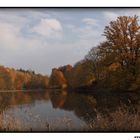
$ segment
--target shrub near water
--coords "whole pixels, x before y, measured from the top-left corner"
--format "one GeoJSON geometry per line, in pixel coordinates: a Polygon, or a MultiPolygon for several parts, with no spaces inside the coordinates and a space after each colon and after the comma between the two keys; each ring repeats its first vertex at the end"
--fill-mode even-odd
{"type": "Polygon", "coordinates": [[[94,120],[93,123],[89,124],[89,130],[98,131],[140,131],[140,112],[134,113],[135,114],[130,113],[127,109],[121,108],[120,108],[114,112],[110,113],[109,114],[104,116],[99,113],[98,112],[97,119],[94,123],[94,120]]]}

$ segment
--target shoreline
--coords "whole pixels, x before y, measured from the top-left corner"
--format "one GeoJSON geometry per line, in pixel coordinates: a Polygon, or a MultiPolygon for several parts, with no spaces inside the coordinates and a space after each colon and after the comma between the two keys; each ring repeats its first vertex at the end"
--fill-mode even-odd
{"type": "Polygon", "coordinates": [[[90,87],[86,88],[88,87],[73,88],[63,88],[65,89],[59,88],[53,88],[49,87],[51,88],[41,89],[29,89],[13,90],[0,90],[0,93],[5,93],[20,92],[35,92],[39,91],[54,90],[62,91],[64,90],[68,92],[76,92],[82,94],[86,94],[84,95],[88,94],[93,95],[99,94],[97,95],[106,94],[110,94],[114,95],[115,94],[121,94],[121,93],[125,94],[123,93],[127,94],[134,93],[139,94],[139,91],[122,91],[118,90],[114,91],[104,89],[94,88],[96,87],[92,88],[90,87]]]}
{"type": "Polygon", "coordinates": [[[16,92],[23,91],[21,92],[30,91],[40,91],[49,90],[47,89],[26,89],[28,90],[24,89],[22,90],[0,90],[0,93],[5,92],[10,92],[8,93],[12,92],[16,92]]]}

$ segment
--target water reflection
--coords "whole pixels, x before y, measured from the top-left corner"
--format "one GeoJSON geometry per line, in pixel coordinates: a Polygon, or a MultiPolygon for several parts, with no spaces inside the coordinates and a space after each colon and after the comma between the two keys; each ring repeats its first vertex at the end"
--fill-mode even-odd
{"type": "Polygon", "coordinates": [[[60,93],[60,91],[53,91],[51,92],[50,93],[50,99],[54,108],[58,108],[68,111],[73,111],[76,116],[81,119],[87,122],[87,123],[96,118],[96,99],[92,96],[87,96],[74,93],[68,93],[65,91],[64,91],[60,93]]]}
{"type": "Polygon", "coordinates": [[[68,123],[70,121],[74,124],[72,125],[70,130],[81,130],[79,129],[83,126],[80,125],[88,126],[92,121],[96,121],[98,113],[105,115],[107,115],[111,112],[113,112],[123,105],[124,107],[128,108],[131,113],[135,113],[138,111],[139,107],[140,96],[134,93],[126,94],[120,94],[122,93],[114,94],[109,93],[103,94],[92,94],[92,95],[85,93],[68,93],[67,91],[53,90],[48,90],[46,91],[22,92],[0,93],[0,113],[2,117],[0,118],[2,122],[2,127],[6,127],[7,126],[6,122],[12,117],[21,121],[20,126],[21,126],[23,131],[26,130],[30,131],[31,129],[34,130],[42,130],[46,131],[49,126],[51,126],[47,124],[55,125],[59,120],[61,124],[57,124],[59,125],[53,129],[53,131],[58,130],[65,130],[68,123]],[[24,128],[23,126],[24,123],[24,128]]]}

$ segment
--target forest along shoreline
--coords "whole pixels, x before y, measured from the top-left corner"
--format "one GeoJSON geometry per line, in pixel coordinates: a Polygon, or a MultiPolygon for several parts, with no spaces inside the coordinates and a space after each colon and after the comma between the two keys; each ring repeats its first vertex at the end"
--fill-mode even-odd
{"type": "Polygon", "coordinates": [[[140,90],[140,28],[138,16],[134,15],[135,16],[121,16],[114,20],[109,23],[105,28],[103,34],[105,40],[95,47],[93,47],[85,57],[84,59],[74,65],[73,67],[70,65],[63,66],[58,68],[54,68],[51,75],[49,79],[49,85],[54,88],[60,88],[64,89],[64,88],[80,90],[89,90],[105,92],[139,92],[140,90]]]}
{"type": "Polygon", "coordinates": [[[72,90],[86,92],[84,93],[91,92],[112,92],[110,93],[119,92],[140,92],[140,28],[138,16],[121,16],[114,20],[109,23],[105,28],[103,34],[105,36],[105,40],[98,45],[93,47],[88,53],[83,60],[79,61],[73,66],[69,65],[61,66],[57,68],[53,68],[50,76],[40,74],[36,74],[33,70],[26,70],[20,69],[16,70],[12,68],[7,68],[3,66],[0,66],[0,91],[7,91],[30,90],[34,90],[57,89],[64,89],[69,91],[72,90]]]}

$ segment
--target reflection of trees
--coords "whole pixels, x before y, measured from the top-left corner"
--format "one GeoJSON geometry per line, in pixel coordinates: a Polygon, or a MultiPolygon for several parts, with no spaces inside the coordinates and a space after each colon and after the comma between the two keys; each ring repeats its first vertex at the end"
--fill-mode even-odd
{"type": "Polygon", "coordinates": [[[103,115],[108,115],[112,112],[115,112],[119,107],[129,110],[129,112],[135,113],[137,110],[138,106],[138,102],[140,98],[140,97],[135,94],[129,93],[131,94],[125,94],[117,93],[119,94],[113,93],[106,93],[101,94],[89,95],[74,93],[68,93],[65,91],[52,91],[48,93],[50,93],[50,99],[54,108],[58,108],[63,109],[69,111],[73,111],[77,117],[78,116],[81,119],[85,121],[86,123],[90,123],[91,121],[96,120],[96,117],[98,113],[102,114],[103,115]]]}
{"type": "Polygon", "coordinates": [[[0,114],[9,107],[9,99],[11,96],[12,95],[8,94],[10,96],[6,96],[5,93],[0,93],[0,114]]]}
{"type": "Polygon", "coordinates": [[[77,116],[81,119],[87,122],[88,123],[95,118],[96,118],[96,108],[95,110],[96,105],[96,101],[94,97],[92,96],[88,96],[72,93],[68,93],[65,91],[51,91],[50,94],[50,99],[54,108],[55,108],[59,107],[57,108],[63,109],[69,111],[73,111],[76,115],[77,116]]]}
{"type": "Polygon", "coordinates": [[[62,91],[60,92],[56,90],[51,90],[50,93],[50,98],[52,102],[53,108],[60,108],[64,106],[67,96],[67,92],[66,91],[62,91]]]}
{"type": "Polygon", "coordinates": [[[37,92],[24,92],[20,91],[18,92],[4,93],[0,93],[0,113],[1,113],[7,109],[11,106],[22,105],[26,105],[24,104],[28,105],[35,104],[33,103],[37,100],[49,100],[49,95],[47,91],[43,92],[35,91],[37,92]]]}
{"type": "Polygon", "coordinates": [[[99,114],[107,115],[112,112],[114,112],[118,110],[120,108],[126,109],[130,112],[132,113],[137,112],[138,104],[139,99],[140,101],[140,96],[138,94],[132,93],[102,93],[94,95],[95,99],[96,97],[97,105],[97,112],[101,113],[99,114]]]}
{"type": "Polygon", "coordinates": [[[129,112],[136,113],[139,108],[140,95],[133,93],[128,94],[126,93],[100,93],[92,95],[86,95],[86,93],[82,94],[78,93],[67,93],[67,91],[53,90],[48,90],[50,91],[40,92],[42,91],[25,92],[19,91],[21,92],[5,93],[0,93],[0,114],[12,106],[20,106],[21,108],[26,106],[29,107],[33,106],[37,100],[44,100],[46,101],[51,100],[53,108],[59,108],[68,111],[73,111],[77,117],[83,120],[88,124],[92,121],[97,119],[96,118],[96,117],[99,113],[103,115],[107,115],[112,112],[114,112],[121,106],[126,107],[129,112]]]}

